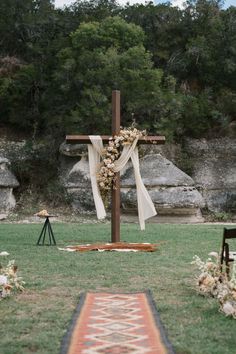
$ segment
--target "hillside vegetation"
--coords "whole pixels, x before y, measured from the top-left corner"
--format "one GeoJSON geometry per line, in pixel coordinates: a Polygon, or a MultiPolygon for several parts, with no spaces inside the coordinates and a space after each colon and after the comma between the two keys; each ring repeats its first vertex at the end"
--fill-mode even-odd
{"type": "Polygon", "coordinates": [[[147,128],[151,133],[165,133],[170,140],[181,140],[182,136],[209,137],[231,133],[236,117],[236,7],[231,7],[226,10],[222,9],[220,0],[188,0],[183,11],[168,4],[160,5],[148,4],[121,7],[113,0],[77,1],[71,6],[56,10],[51,0],[1,0],[0,5],[0,123],[28,132],[32,138],[48,135],[63,137],[66,131],[81,133],[105,133],[110,131],[111,89],[118,89],[122,90],[122,113],[123,125],[129,125],[133,117],[141,128],[147,128]]]}
{"type": "Polygon", "coordinates": [[[188,0],[184,9],[173,7],[168,3],[160,5],[147,4],[121,7],[113,0],[75,1],[72,6],[56,9],[51,0],[0,0],[0,137],[7,132],[12,136],[27,137],[27,142],[20,153],[27,158],[11,157],[12,168],[20,183],[19,199],[23,191],[31,197],[33,193],[41,196],[46,195],[46,199],[59,204],[66,198],[58,183],[58,149],[66,133],[105,134],[111,132],[111,91],[115,89],[121,90],[121,103],[122,125],[129,126],[134,119],[140,129],[146,129],[151,134],[164,134],[169,142],[182,143],[185,137],[207,138],[236,135],[236,7],[232,6],[225,10],[220,0],[188,0]]]}

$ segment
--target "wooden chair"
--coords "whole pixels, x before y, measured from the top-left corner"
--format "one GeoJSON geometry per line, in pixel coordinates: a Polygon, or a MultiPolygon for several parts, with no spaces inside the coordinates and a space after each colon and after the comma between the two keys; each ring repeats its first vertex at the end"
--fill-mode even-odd
{"type": "Polygon", "coordinates": [[[230,269],[229,262],[231,262],[236,261],[236,246],[235,248],[235,252],[229,251],[229,243],[225,241],[229,240],[227,239],[231,239],[235,238],[236,240],[236,228],[229,229],[225,228],[224,227],[223,235],[222,246],[220,258],[221,264],[221,271],[223,267],[223,263],[225,262],[226,271],[228,278],[229,276],[230,269]]]}

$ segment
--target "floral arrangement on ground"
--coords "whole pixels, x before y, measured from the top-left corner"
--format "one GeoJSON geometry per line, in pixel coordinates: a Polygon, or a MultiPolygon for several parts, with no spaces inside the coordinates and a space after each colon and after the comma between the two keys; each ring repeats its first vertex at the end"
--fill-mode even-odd
{"type": "Polygon", "coordinates": [[[233,264],[232,270],[230,279],[228,278],[226,273],[222,272],[219,255],[215,252],[212,252],[208,255],[213,258],[208,258],[204,263],[196,254],[193,258],[192,264],[196,266],[200,272],[195,279],[195,284],[197,292],[202,295],[207,296],[211,296],[217,299],[219,303],[219,310],[227,316],[231,316],[236,320],[236,260],[233,264]]]}
{"type": "MultiPolygon", "coordinates": [[[[17,273],[17,267],[15,264],[15,260],[10,260],[6,266],[4,268],[4,266],[0,264],[0,301],[5,298],[9,297],[9,296],[17,291],[23,291],[25,282],[23,281],[22,277],[19,277],[17,273]]],[[[2,252],[1,256],[2,255],[8,255],[7,252],[2,252]]]]}
{"type": "Polygon", "coordinates": [[[132,145],[135,140],[141,137],[146,136],[146,130],[141,131],[136,128],[132,125],[131,127],[125,128],[121,128],[120,133],[109,139],[108,146],[103,149],[102,154],[102,159],[97,176],[97,180],[99,187],[101,195],[104,201],[107,201],[108,194],[114,184],[115,178],[115,161],[120,157],[121,153],[121,148],[127,145],[132,145]]]}

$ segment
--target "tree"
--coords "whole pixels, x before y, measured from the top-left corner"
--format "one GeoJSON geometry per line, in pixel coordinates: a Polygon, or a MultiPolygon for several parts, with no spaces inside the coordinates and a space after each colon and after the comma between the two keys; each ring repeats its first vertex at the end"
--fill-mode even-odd
{"type": "Polygon", "coordinates": [[[48,122],[47,118],[50,113],[52,89],[52,74],[55,69],[56,63],[56,55],[63,45],[67,45],[69,34],[78,24],[74,28],[69,19],[70,14],[67,11],[62,17],[62,12],[55,10],[51,0],[28,0],[24,1],[12,0],[2,0],[0,3],[1,16],[0,23],[0,32],[1,36],[0,47],[0,121],[28,131],[34,136],[48,128],[48,122]],[[6,70],[7,65],[11,65],[15,66],[15,70],[6,70]],[[16,66],[16,62],[20,62],[21,65],[16,66]],[[70,27],[67,26],[69,21],[70,27]]]}
{"type": "Polygon", "coordinates": [[[144,31],[146,36],[144,45],[146,49],[152,53],[155,66],[165,69],[170,58],[173,53],[180,50],[184,46],[186,35],[183,30],[182,21],[182,12],[179,8],[170,6],[170,4],[165,4],[155,5],[150,2],[143,5],[126,6],[121,13],[123,18],[128,22],[134,23],[137,25],[141,26],[144,31]]]}
{"type": "Polygon", "coordinates": [[[74,17],[75,18],[79,20],[81,22],[101,21],[108,17],[119,15],[121,8],[116,0],[85,0],[83,1],[75,1],[68,9],[73,13],[74,17]]]}
{"type": "Polygon", "coordinates": [[[33,135],[59,132],[63,136],[66,128],[71,131],[76,123],[83,131],[110,130],[110,113],[111,89],[118,88],[122,90],[122,119],[129,125],[133,112],[137,121],[143,126],[154,132],[159,129],[171,137],[186,134],[195,135],[216,132],[221,133],[229,123],[235,119],[236,71],[235,59],[236,45],[236,8],[222,9],[220,0],[188,0],[183,11],[169,4],[155,5],[149,2],[144,5],[126,5],[123,9],[113,0],[75,1],[73,5],[62,9],[54,9],[53,0],[0,0],[0,123],[13,125],[18,128],[25,129],[33,135]],[[97,117],[96,123],[91,117],[97,117]],[[123,19],[116,17],[118,13],[123,19]]]}
{"type": "Polygon", "coordinates": [[[71,36],[71,46],[60,52],[59,58],[60,64],[56,74],[56,82],[65,100],[69,102],[66,123],[72,129],[69,123],[74,123],[74,129],[78,132],[102,133],[110,131],[111,103],[111,90],[116,89],[122,90],[122,120],[125,125],[130,124],[133,116],[140,125],[156,133],[162,119],[169,114],[170,106],[173,105],[175,93],[163,86],[163,71],[153,68],[150,52],[146,51],[143,45],[144,39],[144,34],[141,28],[133,24],[129,24],[119,17],[108,17],[100,23],[96,22],[82,23],[79,27],[71,36]],[[166,100],[167,107],[163,106],[164,95],[166,100]]]}

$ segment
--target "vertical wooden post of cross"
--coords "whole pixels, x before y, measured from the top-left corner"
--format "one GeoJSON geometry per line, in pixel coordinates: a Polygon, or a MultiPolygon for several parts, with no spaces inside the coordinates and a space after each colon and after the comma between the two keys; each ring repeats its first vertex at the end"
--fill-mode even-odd
{"type": "MultiPolygon", "coordinates": [[[[113,243],[116,242],[120,242],[120,174],[118,171],[115,176],[115,180],[113,183],[112,193],[111,220],[111,240],[113,243]]],[[[120,91],[116,90],[112,91],[112,136],[119,134],[120,130],[120,91]]]]}

